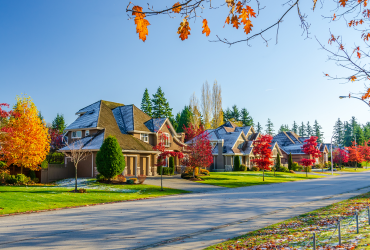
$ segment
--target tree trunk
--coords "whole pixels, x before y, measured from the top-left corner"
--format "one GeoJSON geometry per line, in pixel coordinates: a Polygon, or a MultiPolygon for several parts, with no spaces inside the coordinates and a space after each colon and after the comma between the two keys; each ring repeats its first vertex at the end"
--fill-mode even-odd
{"type": "Polygon", "coordinates": [[[23,174],[23,164],[21,167],[21,174],[23,174]]]}
{"type": "Polygon", "coordinates": [[[264,174],[265,170],[263,168],[263,182],[264,180],[264,174]]]}
{"type": "Polygon", "coordinates": [[[75,166],[75,192],[77,192],[77,166],[75,166]]]}
{"type": "Polygon", "coordinates": [[[306,179],[308,176],[308,166],[306,166],[306,179]]]}

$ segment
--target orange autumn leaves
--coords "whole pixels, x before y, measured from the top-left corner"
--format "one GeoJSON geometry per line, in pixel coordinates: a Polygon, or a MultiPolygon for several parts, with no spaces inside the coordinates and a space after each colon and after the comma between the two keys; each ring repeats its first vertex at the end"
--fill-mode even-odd
{"type": "MultiPolygon", "coordinates": [[[[256,13],[250,6],[246,5],[245,6],[239,1],[236,5],[234,0],[229,0],[227,3],[230,8],[230,12],[226,20],[227,24],[232,24],[234,28],[238,29],[242,24],[245,34],[249,34],[252,30],[253,25],[251,19],[252,17],[256,18],[256,13]]],[[[146,15],[143,11],[143,8],[139,6],[134,6],[132,9],[132,16],[134,16],[134,20],[136,25],[136,31],[139,35],[139,39],[145,42],[148,34],[148,26],[150,25],[149,21],[145,19],[146,15]]],[[[188,19],[190,16],[186,15],[180,24],[177,31],[181,40],[185,40],[189,38],[190,32],[191,30],[188,19]]],[[[180,14],[185,14],[185,9],[183,12],[183,5],[177,2],[167,11],[171,13],[180,14]]],[[[202,24],[202,34],[204,34],[208,37],[211,32],[207,19],[203,19],[202,24]]]]}

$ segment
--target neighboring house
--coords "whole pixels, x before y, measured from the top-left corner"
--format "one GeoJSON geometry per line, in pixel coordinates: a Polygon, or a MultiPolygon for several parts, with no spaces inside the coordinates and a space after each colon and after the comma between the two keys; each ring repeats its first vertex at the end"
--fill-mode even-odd
{"type": "MultiPolygon", "coordinates": [[[[310,158],[310,156],[304,153],[302,147],[304,145],[304,141],[310,137],[301,137],[294,133],[295,132],[281,132],[273,137],[273,142],[277,142],[280,148],[283,155],[282,160],[283,165],[288,163],[288,158],[289,154],[292,154],[292,158],[293,162],[298,162],[305,158],[310,158]]],[[[325,144],[318,143],[317,148],[321,151],[322,156],[316,159],[316,163],[326,163],[328,160],[328,150],[325,144]]]]}
{"type": "MultiPolygon", "coordinates": [[[[210,167],[210,171],[218,172],[231,171],[233,170],[234,161],[234,157],[240,157],[240,162],[249,168],[253,167],[252,166],[251,160],[254,159],[253,150],[253,141],[260,137],[260,134],[255,132],[254,128],[251,126],[239,127],[233,123],[229,121],[219,127],[215,129],[210,129],[206,131],[209,133],[209,139],[213,147],[213,163],[210,167]]],[[[273,143],[271,147],[273,154],[274,162],[276,158],[278,153],[281,155],[281,152],[277,143],[273,143]]]]}
{"type": "MultiPolygon", "coordinates": [[[[183,143],[184,138],[184,134],[177,134],[169,120],[166,118],[152,118],[138,108],[134,105],[128,105],[100,100],[82,109],[77,112],[78,118],[65,129],[68,144],[71,145],[83,144],[83,150],[88,150],[93,153],[79,164],[77,169],[79,177],[95,177],[98,173],[95,161],[97,153],[102,145],[104,139],[111,135],[116,137],[122,149],[126,162],[126,167],[123,174],[136,176],[141,174],[150,175],[156,175],[156,167],[157,157],[160,152],[153,150],[153,146],[158,145],[160,138],[160,132],[166,133],[169,139],[165,143],[167,150],[174,151],[183,151],[183,147],[187,145],[183,143]]],[[[74,146],[67,146],[59,150],[59,152],[67,152],[74,146]]],[[[176,167],[180,165],[180,161],[176,157],[175,162],[176,167]]],[[[71,164],[70,159],[66,158],[66,164],[71,164]]]]}

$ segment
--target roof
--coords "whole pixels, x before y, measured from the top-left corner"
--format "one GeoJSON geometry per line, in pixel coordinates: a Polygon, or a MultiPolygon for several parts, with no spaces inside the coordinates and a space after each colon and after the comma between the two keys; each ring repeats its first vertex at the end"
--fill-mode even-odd
{"type": "Polygon", "coordinates": [[[165,122],[166,122],[167,118],[152,118],[144,123],[144,125],[150,130],[148,131],[154,132],[158,132],[165,122]]]}

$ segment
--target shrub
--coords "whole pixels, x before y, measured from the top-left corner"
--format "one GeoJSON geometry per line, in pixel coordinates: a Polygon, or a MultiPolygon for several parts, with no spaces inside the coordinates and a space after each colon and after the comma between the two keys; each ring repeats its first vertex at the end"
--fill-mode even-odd
{"type": "Polygon", "coordinates": [[[100,173],[96,176],[96,180],[99,181],[104,181],[105,179],[105,177],[101,174],[100,173]]]}
{"type": "Polygon", "coordinates": [[[114,177],[123,172],[126,165],[124,156],[123,156],[121,148],[116,138],[112,136],[108,136],[104,141],[100,149],[97,154],[96,159],[97,171],[107,178],[110,179],[114,177]]]}
{"type": "Polygon", "coordinates": [[[331,167],[331,161],[329,161],[325,163],[326,167],[332,168],[331,167]]]}
{"type": "Polygon", "coordinates": [[[119,175],[118,174],[117,179],[120,183],[122,183],[126,182],[126,177],[123,175],[119,175]]]}
{"type": "Polygon", "coordinates": [[[293,165],[292,156],[290,152],[288,159],[288,169],[290,170],[294,170],[293,167],[293,165]]]}
{"type": "Polygon", "coordinates": [[[308,167],[303,167],[303,172],[311,172],[311,166],[306,166],[308,167]]]}
{"type": "Polygon", "coordinates": [[[126,182],[128,184],[134,184],[134,181],[131,179],[127,179],[126,182]]]}
{"type": "Polygon", "coordinates": [[[247,171],[247,169],[248,169],[246,165],[242,164],[240,167],[240,171],[247,171]]]}
{"type": "Polygon", "coordinates": [[[275,166],[276,171],[281,171],[280,168],[282,167],[281,164],[280,156],[278,153],[277,156],[275,166]]]}
{"type": "Polygon", "coordinates": [[[169,165],[170,171],[169,170],[170,174],[169,172],[170,175],[174,175],[175,171],[174,157],[169,157],[169,165]]]}
{"type": "Polygon", "coordinates": [[[289,169],[288,168],[284,166],[280,166],[280,167],[279,171],[282,172],[289,172],[289,169]]]}
{"type": "Polygon", "coordinates": [[[143,182],[146,180],[147,176],[145,175],[139,175],[138,178],[139,184],[145,183],[143,182]]]}
{"type": "Polygon", "coordinates": [[[45,160],[41,163],[41,168],[43,169],[47,169],[48,167],[48,162],[49,161],[45,160]]]}
{"type": "Polygon", "coordinates": [[[294,174],[296,173],[292,170],[289,170],[289,172],[294,174]]]}
{"type": "Polygon", "coordinates": [[[39,179],[37,178],[35,178],[31,181],[34,183],[39,183],[39,179]]]}
{"type": "Polygon", "coordinates": [[[3,184],[7,182],[7,180],[9,177],[9,173],[4,171],[2,172],[0,172],[0,183],[4,183],[3,184]]]}
{"type": "Polygon", "coordinates": [[[301,171],[303,168],[304,167],[300,165],[296,162],[295,161],[292,165],[292,169],[290,170],[297,171],[301,171]]]}
{"type": "MultiPolygon", "coordinates": [[[[161,175],[162,166],[157,166],[157,174],[160,175],[161,175]]],[[[163,172],[163,174],[164,174],[164,173],[163,172]]]]}
{"type": "Polygon", "coordinates": [[[62,164],[64,163],[64,159],[65,157],[63,153],[53,152],[55,153],[49,154],[46,156],[46,161],[50,164],[62,164]]]}
{"type": "Polygon", "coordinates": [[[11,184],[16,184],[17,183],[17,179],[15,175],[9,175],[6,180],[6,183],[11,184]]]}
{"type": "Polygon", "coordinates": [[[234,156],[234,169],[232,170],[236,171],[240,171],[240,165],[241,167],[240,158],[239,156],[234,156]]]}
{"type": "Polygon", "coordinates": [[[17,184],[21,184],[22,185],[27,184],[31,182],[31,179],[25,175],[23,174],[17,174],[16,176],[17,184]]]}
{"type": "Polygon", "coordinates": [[[209,170],[203,169],[202,170],[201,168],[200,173],[206,175],[210,175],[210,174],[209,170]]]}
{"type": "Polygon", "coordinates": [[[252,169],[252,171],[259,171],[260,170],[259,167],[253,166],[252,169]]]}
{"type": "Polygon", "coordinates": [[[29,178],[30,176],[31,180],[34,180],[36,177],[36,175],[34,171],[32,169],[29,173],[29,178]]]}
{"type": "Polygon", "coordinates": [[[137,182],[137,178],[131,178],[130,180],[134,181],[132,182],[135,183],[137,182]]]}

